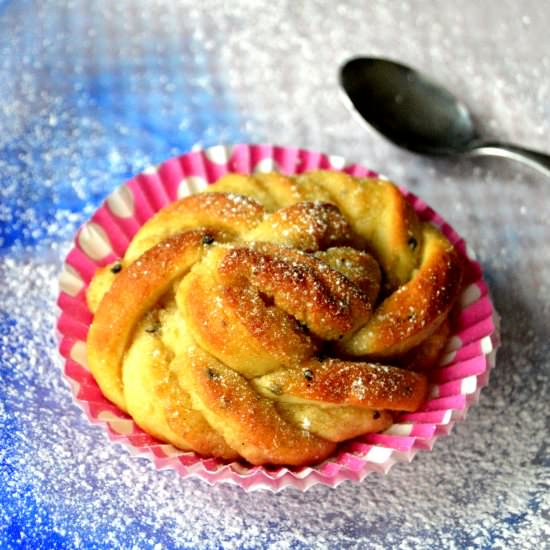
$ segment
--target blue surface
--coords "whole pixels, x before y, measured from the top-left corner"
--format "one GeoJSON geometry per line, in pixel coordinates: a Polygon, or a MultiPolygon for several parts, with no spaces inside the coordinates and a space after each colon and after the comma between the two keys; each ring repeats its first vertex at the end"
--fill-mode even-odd
{"type": "Polygon", "coordinates": [[[55,2],[5,2],[0,8],[3,12],[3,26],[18,31],[1,33],[0,50],[7,53],[0,58],[0,79],[5,110],[0,112],[0,126],[9,130],[0,143],[0,169],[4,207],[0,215],[0,249],[38,244],[69,237],[106,195],[123,181],[145,168],[198,145],[207,146],[219,143],[246,142],[248,137],[242,130],[243,121],[223,81],[223,75],[211,74],[201,44],[192,38],[185,44],[189,55],[185,57],[174,47],[159,56],[155,54],[155,40],[147,41],[137,60],[122,59],[113,66],[110,38],[99,17],[100,9],[86,11],[84,2],[64,10],[55,2]],[[95,57],[90,57],[90,50],[77,42],[84,29],[92,32],[95,57]],[[40,8],[44,14],[42,29],[23,23],[40,8]]]}
{"type": "MultiPolygon", "coordinates": [[[[240,116],[220,77],[209,73],[200,43],[190,41],[188,46],[193,58],[181,71],[181,53],[172,48],[159,58],[154,52],[155,42],[151,40],[137,62],[126,61],[111,68],[90,69],[90,63],[103,63],[110,57],[107,32],[98,22],[98,10],[91,9],[87,16],[84,2],[67,11],[57,2],[4,2],[0,3],[0,23],[7,32],[0,33],[0,50],[7,53],[0,58],[1,101],[0,127],[8,130],[0,140],[0,254],[24,261],[38,254],[47,255],[45,251],[53,245],[66,242],[111,190],[145,168],[196,146],[247,141],[240,116]],[[78,39],[83,26],[98,31],[93,40],[98,48],[97,57],[91,60],[83,50],[71,47],[71,41],[78,39]],[[39,30],[29,20],[40,7],[46,14],[39,30]],[[144,95],[139,89],[145,82],[150,89],[144,95]],[[62,13],[70,18],[63,27],[60,18],[62,13]]],[[[17,411],[10,406],[10,393],[24,391],[30,381],[13,367],[6,357],[16,357],[20,366],[30,363],[28,355],[18,345],[22,340],[34,338],[25,325],[0,310],[0,333],[9,344],[2,347],[0,400],[0,507],[4,523],[0,523],[0,548],[72,548],[75,536],[68,538],[62,531],[72,528],[75,511],[58,501],[54,506],[66,519],[61,527],[51,518],[51,508],[36,499],[36,487],[31,478],[24,483],[8,483],[16,477],[16,469],[26,462],[25,426],[17,420],[17,411]],[[17,342],[10,342],[10,333],[18,332],[17,342]]],[[[114,542],[107,542],[110,525],[79,531],[78,543],[85,547],[110,548],[114,542]]],[[[124,531],[125,541],[162,540],[161,529],[132,522],[124,531]]],[[[44,388],[37,387],[32,398],[45,407],[51,397],[44,388]]],[[[52,334],[45,337],[48,347],[55,350],[56,344],[52,334]]],[[[48,361],[47,368],[54,368],[53,361],[48,361]]]]}

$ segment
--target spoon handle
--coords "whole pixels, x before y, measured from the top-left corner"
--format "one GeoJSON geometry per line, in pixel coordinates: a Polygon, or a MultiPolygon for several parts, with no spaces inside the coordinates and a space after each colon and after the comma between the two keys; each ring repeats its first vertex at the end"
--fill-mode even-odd
{"type": "Polygon", "coordinates": [[[550,178],[550,155],[520,147],[512,144],[496,142],[482,142],[468,151],[468,154],[474,156],[495,156],[502,157],[521,162],[539,171],[550,178]]]}

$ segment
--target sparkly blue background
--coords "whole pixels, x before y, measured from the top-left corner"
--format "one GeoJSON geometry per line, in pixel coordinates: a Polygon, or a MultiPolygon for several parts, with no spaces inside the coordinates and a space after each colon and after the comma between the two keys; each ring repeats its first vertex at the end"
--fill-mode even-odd
{"type": "Polygon", "coordinates": [[[466,162],[422,159],[399,151],[359,125],[344,107],[337,89],[336,69],[340,61],[363,52],[398,58],[438,76],[471,105],[485,133],[550,150],[550,40],[547,30],[550,8],[545,2],[486,1],[435,2],[270,2],[168,1],[0,0],[0,392],[0,548],[528,548],[543,548],[550,535],[548,412],[550,368],[550,218],[547,180],[521,167],[500,161],[466,162]],[[209,487],[203,482],[155,470],[147,460],[134,458],[108,441],[100,428],[90,425],[73,401],[61,373],[55,338],[57,276],[75,230],[114,187],[147,166],[197,146],[247,141],[280,143],[322,150],[363,162],[409,187],[438,209],[477,249],[502,318],[503,345],[493,377],[481,400],[450,438],[438,441],[435,450],[393,470],[388,477],[372,476],[361,485],[346,483],[336,490],[317,486],[307,493],[248,494],[229,486],[209,487]]]}

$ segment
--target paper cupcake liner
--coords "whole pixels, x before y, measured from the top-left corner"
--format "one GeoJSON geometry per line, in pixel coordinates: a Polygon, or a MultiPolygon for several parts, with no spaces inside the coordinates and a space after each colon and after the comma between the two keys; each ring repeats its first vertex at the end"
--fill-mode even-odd
{"type": "Polygon", "coordinates": [[[157,467],[174,469],[183,476],[196,476],[212,484],[223,482],[235,484],[246,490],[267,489],[275,492],[289,486],[303,491],[316,484],[336,486],[345,480],[361,481],[371,472],[387,473],[394,463],[411,460],[419,450],[431,450],[438,437],[449,433],[456,422],[464,418],[470,406],[478,400],[481,389],[487,384],[498,343],[498,317],[491,302],[481,269],[465,242],[446,221],[420,199],[406,190],[401,189],[421,218],[438,226],[466,259],[465,285],[457,306],[453,333],[439,367],[431,373],[429,398],[418,412],[400,414],[394,424],[383,433],[370,434],[343,444],[335,455],[316,466],[294,468],[252,466],[243,462],[225,463],[217,459],[207,459],[160,442],[141,430],[132,419],[104,397],[87,367],[85,341],[92,317],[85,300],[85,291],[96,269],[122,256],[133,236],[146,220],[168,203],[203,189],[230,171],[248,174],[275,170],[290,175],[317,169],[339,170],[358,177],[379,175],[358,164],[348,165],[344,158],[295,148],[266,145],[242,145],[218,146],[173,158],[136,176],[113,192],[76,235],[74,245],[67,256],[60,281],[58,332],[60,336],[59,350],[65,359],[64,372],[71,386],[74,398],[92,422],[102,425],[110,439],[125,446],[134,454],[149,457],[157,467]]]}

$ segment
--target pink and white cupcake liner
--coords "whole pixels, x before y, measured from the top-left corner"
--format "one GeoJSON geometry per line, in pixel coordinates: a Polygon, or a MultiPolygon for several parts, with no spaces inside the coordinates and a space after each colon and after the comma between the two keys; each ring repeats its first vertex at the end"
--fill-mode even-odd
{"type": "Polygon", "coordinates": [[[235,484],[246,490],[266,489],[274,492],[290,486],[303,491],[318,483],[335,487],[345,480],[361,481],[371,472],[387,473],[395,462],[410,461],[419,450],[431,450],[438,437],[449,433],[456,422],[464,418],[470,406],[476,402],[494,364],[498,341],[498,317],[493,307],[481,269],[464,241],[445,220],[420,199],[407,191],[401,189],[421,218],[438,226],[466,259],[465,285],[457,306],[454,330],[438,368],[431,373],[429,398],[418,412],[400,414],[395,423],[383,433],[366,435],[343,444],[335,455],[316,466],[295,468],[252,466],[243,462],[226,463],[217,459],[206,459],[192,452],[185,452],[159,441],[142,431],[131,418],[104,397],[87,367],[85,341],[92,317],[85,300],[85,291],[96,269],[122,256],[134,234],[158,210],[177,199],[202,190],[228,172],[248,173],[278,171],[290,175],[317,169],[328,169],[342,171],[358,177],[378,175],[358,164],[347,164],[344,158],[290,147],[239,144],[232,146],[217,146],[173,158],[133,178],[114,191],[77,234],[72,248],[66,258],[60,281],[58,330],[60,337],[59,349],[64,359],[64,373],[71,386],[74,398],[92,422],[102,425],[110,439],[126,446],[133,454],[149,457],[158,469],[172,468],[185,477],[196,476],[212,484],[223,482],[235,484]]]}

